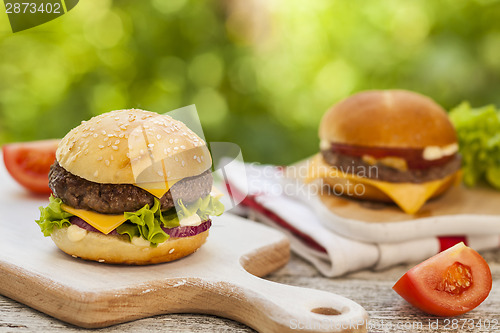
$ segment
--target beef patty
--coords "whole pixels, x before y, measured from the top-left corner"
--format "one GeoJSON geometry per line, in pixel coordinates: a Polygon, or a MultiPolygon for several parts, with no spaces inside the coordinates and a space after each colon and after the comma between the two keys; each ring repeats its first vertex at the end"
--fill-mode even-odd
{"type": "Polygon", "coordinates": [[[363,176],[363,177],[373,179],[395,183],[409,182],[412,183],[421,183],[445,178],[447,176],[452,174],[460,169],[461,165],[461,158],[459,154],[456,154],[455,157],[444,165],[423,169],[411,169],[403,171],[378,163],[373,166],[363,161],[362,158],[336,153],[330,150],[322,150],[323,157],[327,163],[346,173],[363,176]]]}
{"type": "MultiPolygon", "coordinates": [[[[154,196],[148,192],[138,187],[131,184],[104,184],[92,182],[72,174],[59,165],[57,161],[51,167],[49,174],[49,185],[55,196],[59,198],[66,204],[72,207],[80,209],[90,210],[105,214],[119,214],[125,212],[132,212],[138,210],[147,204],[151,206],[154,204],[154,196]]],[[[182,199],[183,203],[193,202],[199,198],[208,195],[211,191],[213,179],[209,168],[208,170],[201,174],[196,176],[185,178],[174,184],[171,188],[160,200],[162,212],[174,207],[174,200],[182,199]]]]}

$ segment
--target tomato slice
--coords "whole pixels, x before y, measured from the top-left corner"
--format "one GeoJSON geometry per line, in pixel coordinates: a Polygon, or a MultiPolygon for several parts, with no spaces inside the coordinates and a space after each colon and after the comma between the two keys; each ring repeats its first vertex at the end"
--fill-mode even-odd
{"type": "Polygon", "coordinates": [[[55,154],[59,140],[44,140],[30,142],[6,144],[2,148],[3,156],[6,168],[12,177],[20,184],[34,193],[47,194],[51,193],[48,183],[48,174],[51,166],[55,160],[55,154]]]}
{"type": "Polygon", "coordinates": [[[393,288],[396,292],[411,304],[425,312],[439,316],[456,316],[472,310],[485,300],[492,288],[492,278],[490,269],[487,263],[477,252],[461,243],[459,243],[412,268],[397,281],[393,288]]]}

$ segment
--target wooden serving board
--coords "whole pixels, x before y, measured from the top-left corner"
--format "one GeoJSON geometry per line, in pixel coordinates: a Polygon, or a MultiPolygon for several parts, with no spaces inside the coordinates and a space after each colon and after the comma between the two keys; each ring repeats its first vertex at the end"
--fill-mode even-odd
{"type": "MultiPolygon", "coordinates": [[[[430,200],[415,215],[405,214],[396,204],[377,203],[352,199],[346,197],[329,194],[327,190],[317,192],[299,191],[301,200],[305,202],[319,214],[322,224],[337,233],[354,239],[370,242],[399,242],[419,238],[435,236],[500,234],[500,192],[489,188],[467,188],[461,184],[449,189],[446,193],[437,198],[430,200]]],[[[288,181],[297,182],[296,186],[304,186],[303,181],[304,172],[296,172],[302,168],[306,168],[310,160],[306,160],[296,164],[286,173],[288,181]]]]}
{"type": "Polygon", "coordinates": [[[261,332],[294,332],[298,326],[305,328],[300,332],[364,332],[367,315],[363,308],[355,302],[329,292],[283,285],[258,278],[271,272],[286,264],[289,258],[289,242],[280,232],[227,213],[215,219],[207,242],[200,250],[185,258],[174,262],[148,266],[115,266],[72,258],[55,247],[50,238],[44,238],[34,220],[38,217],[38,206],[47,204],[47,199],[30,196],[9,178],[2,166],[0,172],[0,235],[0,293],[54,317],[81,327],[94,328],[103,327],[160,314],[173,313],[200,313],[211,314],[237,320],[261,332]]]}

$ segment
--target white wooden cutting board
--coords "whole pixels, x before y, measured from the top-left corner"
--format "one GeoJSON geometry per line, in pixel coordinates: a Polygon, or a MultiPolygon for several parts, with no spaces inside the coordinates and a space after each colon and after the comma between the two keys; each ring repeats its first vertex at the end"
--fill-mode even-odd
{"type": "Polygon", "coordinates": [[[174,313],[207,313],[233,319],[246,324],[261,332],[296,332],[298,327],[303,332],[364,332],[367,315],[363,308],[354,302],[338,295],[322,291],[295,287],[279,284],[256,277],[265,275],[286,264],[289,257],[289,242],[279,231],[227,214],[215,219],[206,244],[196,253],[175,262],[149,266],[116,266],[75,259],[58,250],[49,237],[45,239],[34,221],[39,216],[38,207],[47,203],[47,198],[32,197],[11,180],[2,165],[0,169],[0,293],[61,320],[80,326],[90,328],[103,327],[159,314],[174,313]]]}

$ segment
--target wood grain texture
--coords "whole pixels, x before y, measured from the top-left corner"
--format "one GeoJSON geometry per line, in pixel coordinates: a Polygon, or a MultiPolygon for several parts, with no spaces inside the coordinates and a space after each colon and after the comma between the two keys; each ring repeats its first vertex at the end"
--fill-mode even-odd
{"type": "MultiPolygon", "coordinates": [[[[369,312],[368,332],[405,332],[428,333],[443,332],[490,333],[499,331],[499,326],[489,328],[483,324],[484,320],[500,320],[500,309],[498,301],[500,297],[500,250],[482,253],[489,264],[493,275],[493,288],[488,298],[480,306],[468,313],[455,319],[473,321],[477,327],[470,328],[446,329],[445,319],[427,315],[409,305],[391,289],[396,280],[413,265],[405,265],[378,272],[362,271],[335,279],[323,277],[310,265],[294,255],[286,266],[265,278],[278,283],[323,290],[340,294],[350,298],[362,305],[369,312]],[[435,326],[436,319],[439,327],[430,327],[430,322],[435,326]],[[407,329],[401,326],[408,325],[407,329]]],[[[154,331],[173,332],[255,332],[252,328],[231,320],[208,315],[192,314],[169,314],[143,319],[97,330],[101,333],[130,332],[150,332],[154,331]]],[[[55,319],[8,298],[0,296],[0,332],[90,332],[55,319]]]]}
{"type": "MultiPolygon", "coordinates": [[[[341,296],[327,292],[284,285],[259,278],[287,264],[290,253],[288,239],[279,231],[228,213],[214,219],[208,240],[197,252],[174,262],[147,266],[128,266],[110,265],[73,258],[59,250],[49,238],[44,238],[35,222],[39,214],[38,207],[48,203],[47,198],[31,196],[14,183],[2,165],[0,171],[0,235],[0,294],[6,296],[63,321],[86,328],[99,328],[166,313],[198,313],[215,315],[236,320],[260,331],[273,332],[293,332],[290,322],[294,320],[310,323],[312,328],[302,332],[324,332],[323,324],[334,325],[336,332],[365,332],[365,328],[361,325],[354,330],[342,328],[354,323],[363,323],[367,316],[365,310],[354,302],[341,296]],[[334,316],[314,313],[315,308],[326,308],[338,314],[334,316]]],[[[28,325],[3,322],[3,308],[0,329],[22,328],[28,325]]]]}
{"type": "Polygon", "coordinates": [[[33,240],[31,249],[15,248],[22,242],[15,238],[16,233],[7,233],[9,240],[2,245],[4,251],[0,253],[0,293],[59,319],[81,327],[98,328],[165,313],[205,313],[232,319],[246,324],[260,331],[273,332],[284,332],[293,331],[290,323],[294,320],[310,323],[312,328],[303,332],[320,332],[325,330],[321,327],[325,321],[339,332],[364,332],[364,325],[352,331],[341,329],[353,323],[362,323],[366,317],[364,310],[357,304],[340,296],[327,292],[283,285],[260,279],[252,274],[267,274],[284,265],[289,259],[289,242],[280,232],[229,214],[215,219],[210,240],[196,253],[179,261],[158,265],[138,267],[134,266],[115,266],[74,259],[49,245],[44,241],[33,240]],[[329,308],[339,313],[335,316],[327,316],[311,312],[316,308],[329,308]]]}
{"type": "MultiPolygon", "coordinates": [[[[348,299],[328,292],[289,286],[261,279],[257,276],[265,275],[285,265],[289,258],[289,241],[281,232],[228,213],[214,219],[208,240],[197,252],[182,259],[169,263],[146,266],[119,266],[75,259],[59,250],[49,238],[44,238],[34,220],[38,217],[38,207],[47,204],[47,199],[26,195],[6,174],[4,169],[0,168],[0,230],[2,237],[0,244],[0,294],[4,295],[61,320],[81,327],[92,328],[104,327],[166,313],[198,313],[215,315],[236,320],[260,331],[273,332],[293,332],[290,323],[293,319],[311,323],[313,328],[303,332],[321,332],[323,323],[338,326],[337,332],[355,331],[341,328],[353,322],[363,322],[366,318],[366,313],[362,307],[348,299]],[[317,308],[327,308],[340,315],[331,316],[311,312],[317,308]]],[[[27,329],[29,325],[4,322],[5,314],[10,310],[1,308],[0,330],[27,329]]],[[[365,332],[364,327],[358,327],[355,332],[365,332]]],[[[58,322],[60,327],[69,327],[58,322]]],[[[31,312],[26,318],[31,316],[36,312],[31,312]]]]}

